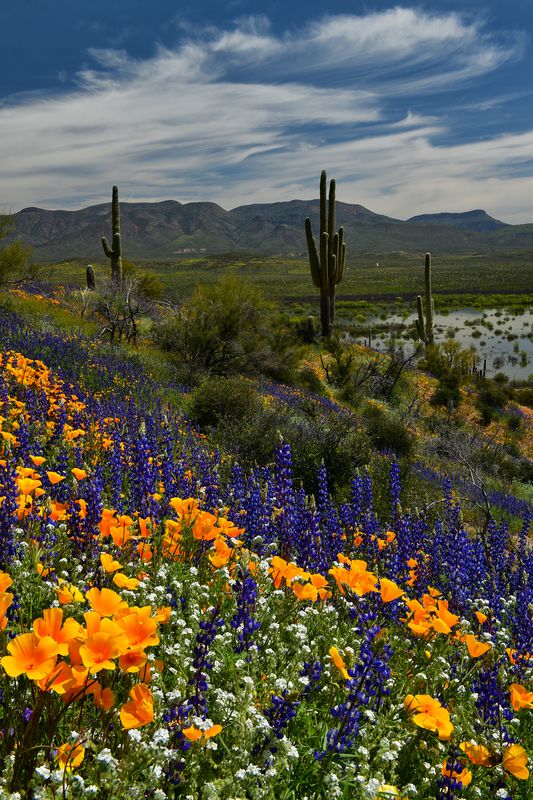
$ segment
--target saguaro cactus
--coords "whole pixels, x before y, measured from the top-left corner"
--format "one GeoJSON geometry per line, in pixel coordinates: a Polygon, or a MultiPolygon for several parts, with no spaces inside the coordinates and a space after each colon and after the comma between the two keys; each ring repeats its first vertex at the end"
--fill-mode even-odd
{"type": "Polygon", "coordinates": [[[86,285],[87,289],[91,291],[95,291],[96,287],[95,274],[94,270],[93,265],[89,264],[86,269],[86,285]]]}
{"type": "Polygon", "coordinates": [[[112,231],[113,235],[112,242],[112,247],[110,247],[105,236],[102,237],[102,244],[106,257],[110,259],[111,263],[111,272],[112,282],[119,286],[122,284],[122,255],[121,244],[120,221],[120,214],[118,192],[118,187],[113,185],[112,192],[112,231]]]}
{"type": "Polygon", "coordinates": [[[416,322],[418,335],[422,342],[427,345],[434,343],[433,323],[434,308],[434,304],[432,296],[431,273],[431,254],[426,252],[425,261],[425,312],[422,298],[419,294],[417,300],[418,318],[416,322]]]}
{"type": "Polygon", "coordinates": [[[312,232],[310,218],[305,218],[305,227],[309,256],[311,274],[314,284],[320,289],[321,307],[321,318],[322,336],[327,338],[330,334],[335,312],[335,299],[336,287],[342,279],[346,262],[346,246],[343,226],[335,232],[335,194],[336,184],[334,179],[330,180],[329,197],[327,197],[327,178],[326,171],[322,171],[320,181],[320,221],[319,244],[318,248],[312,232]]]}

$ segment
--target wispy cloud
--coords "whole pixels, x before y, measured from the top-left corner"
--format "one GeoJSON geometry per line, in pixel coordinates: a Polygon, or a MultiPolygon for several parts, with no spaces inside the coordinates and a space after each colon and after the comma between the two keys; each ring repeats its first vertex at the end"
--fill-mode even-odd
{"type": "Polygon", "coordinates": [[[26,205],[77,207],[107,199],[111,183],[119,183],[122,199],[214,200],[227,208],[251,201],[270,201],[315,196],[317,176],[323,167],[337,174],[344,201],[363,203],[378,211],[401,217],[427,210],[484,206],[509,218],[524,218],[531,194],[531,179],[516,176],[515,166],[533,160],[533,131],[464,145],[443,145],[450,122],[445,108],[425,104],[423,113],[415,109],[419,98],[469,87],[516,57],[524,43],[519,35],[488,36],[480,22],[451,13],[430,13],[405,7],[377,13],[325,17],[298,31],[275,35],[264,17],[242,20],[230,30],[207,29],[195,35],[187,34],[174,50],[159,49],[153,58],[139,62],[121,50],[94,50],[87,54],[93,64],[80,69],[75,90],[53,97],[22,97],[0,106],[0,206],[16,209],[26,205]]]}

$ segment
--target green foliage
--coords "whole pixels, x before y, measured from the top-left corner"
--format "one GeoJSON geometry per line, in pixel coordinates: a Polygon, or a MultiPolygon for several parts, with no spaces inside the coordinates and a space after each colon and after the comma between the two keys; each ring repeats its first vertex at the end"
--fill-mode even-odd
{"type": "Polygon", "coordinates": [[[295,378],[296,383],[314,393],[320,395],[324,394],[324,385],[314,370],[307,366],[302,366],[297,372],[295,378]]]}
{"type": "Polygon", "coordinates": [[[487,382],[479,391],[475,401],[476,407],[480,413],[481,417],[481,421],[483,425],[487,425],[497,416],[499,411],[506,405],[508,398],[507,392],[499,385],[494,382],[487,382]]]}
{"type": "Polygon", "coordinates": [[[295,483],[301,482],[307,493],[317,493],[317,472],[323,462],[326,466],[330,490],[338,495],[344,495],[348,492],[354,469],[365,465],[371,460],[371,444],[366,432],[356,427],[352,417],[332,411],[325,411],[313,402],[297,409],[274,406],[262,406],[252,415],[239,420],[228,417],[221,419],[215,434],[216,441],[226,450],[235,454],[241,464],[248,466],[259,465],[264,466],[273,462],[275,457],[275,449],[281,438],[291,445],[295,483]]]}
{"type": "Polygon", "coordinates": [[[276,326],[276,312],[257,289],[231,274],[215,284],[198,286],[191,300],[173,317],[160,324],[155,331],[156,342],[172,359],[182,380],[195,384],[205,374],[226,375],[242,373],[251,375],[262,374],[284,380],[291,378],[296,355],[286,335],[276,326]]]}
{"type": "Polygon", "coordinates": [[[445,407],[450,413],[459,406],[461,398],[460,387],[460,378],[456,375],[452,373],[450,374],[440,375],[437,387],[431,399],[431,405],[445,407]]]}
{"type": "Polygon", "coordinates": [[[142,271],[130,260],[122,258],[122,277],[123,281],[131,281],[135,286],[137,294],[147,300],[157,300],[162,297],[164,289],[163,283],[155,273],[146,271],[142,271]]]}
{"type": "Polygon", "coordinates": [[[364,417],[366,422],[367,430],[373,445],[380,450],[391,450],[399,456],[410,457],[415,451],[415,437],[406,424],[397,414],[374,404],[368,404],[364,410],[364,417]]]}
{"type": "Polygon", "coordinates": [[[190,418],[204,429],[217,426],[221,420],[240,422],[252,417],[258,411],[260,403],[256,390],[251,381],[244,380],[238,376],[207,376],[193,391],[189,399],[188,410],[190,418]]]}
{"type": "MultiPolygon", "coordinates": [[[[12,241],[0,250],[0,285],[19,282],[36,277],[39,269],[28,263],[31,255],[31,247],[23,244],[19,241],[12,241]]],[[[12,218],[8,215],[2,214],[0,217],[0,240],[6,237],[12,227],[12,218]]]]}
{"type": "Polygon", "coordinates": [[[422,364],[431,374],[438,378],[445,378],[453,376],[462,380],[471,373],[472,365],[477,357],[475,349],[471,348],[466,349],[462,349],[460,343],[454,340],[449,339],[441,344],[435,344],[428,346],[422,364]]]}

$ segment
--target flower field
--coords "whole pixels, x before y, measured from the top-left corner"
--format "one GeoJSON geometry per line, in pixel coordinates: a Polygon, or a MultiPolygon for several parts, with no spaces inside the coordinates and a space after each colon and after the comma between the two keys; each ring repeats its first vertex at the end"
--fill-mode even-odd
{"type": "Polygon", "coordinates": [[[242,799],[383,798],[528,800],[533,793],[527,754],[533,756],[533,555],[528,505],[518,505],[522,518],[517,526],[491,521],[483,529],[467,531],[452,483],[444,482],[443,500],[429,516],[403,506],[400,467],[390,458],[387,516],[378,518],[369,474],[354,474],[348,501],[336,504],[329,496],[326,469],[320,471],[317,497],[309,498],[293,478],[290,447],[280,440],[274,465],[247,471],[209,445],[166,396],[180,387],[161,386],[131,357],[76,336],[38,332],[11,313],[0,319],[0,798],[135,798],[242,799]]]}

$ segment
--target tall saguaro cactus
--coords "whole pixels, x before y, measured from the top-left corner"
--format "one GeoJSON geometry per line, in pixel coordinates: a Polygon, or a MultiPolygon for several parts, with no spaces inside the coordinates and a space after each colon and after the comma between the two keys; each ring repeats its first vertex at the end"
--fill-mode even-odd
{"type": "Polygon", "coordinates": [[[418,318],[416,322],[418,335],[421,340],[424,344],[429,345],[434,343],[433,323],[434,305],[432,294],[431,273],[431,254],[426,252],[425,261],[425,314],[421,295],[418,295],[417,300],[418,318]]]}
{"type": "Polygon", "coordinates": [[[122,255],[120,225],[120,214],[118,192],[118,187],[113,185],[112,192],[112,246],[110,247],[105,236],[102,237],[102,244],[106,257],[110,259],[111,263],[111,275],[113,284],[120,286],[122,283],[122,255]]]}
{"type": "Polygon", "coordinates": [[[336,184],[334,179],[330,180],[329,197],[327,195],[327,178],[326,171],[322,171],[320,181],[320,222],[319,243],[318,247],[312,232],[310,218],[305,218],[305,227],[309,256],[311,275],[314,283],[320,290],[320,296],[322,337],[326,337],[330,335],[335,313],[335,299],[336,287],[342,279],[346,262],[346,246],[343,226],[335,232],[335,194],[336,184]]]}

